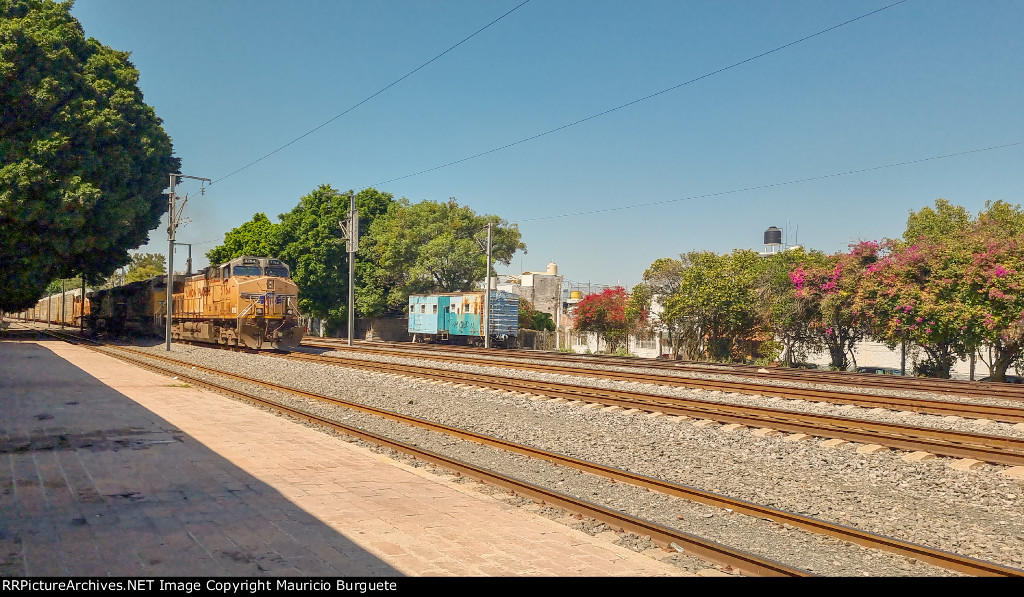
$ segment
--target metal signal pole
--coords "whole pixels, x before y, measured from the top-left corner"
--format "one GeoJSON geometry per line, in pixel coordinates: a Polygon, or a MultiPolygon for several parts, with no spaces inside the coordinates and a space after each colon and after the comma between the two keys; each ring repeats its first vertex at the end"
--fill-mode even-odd
{"type": "Polygon", "coordinates": [[[491,258],[492,236],[492,224],[488,222],[487,227],[488,232],[487,241],[487,259],[484,304],[483,331],[484,335],[484,348],[490,348],[491,342],[490,326],[491,314],[490,308],[491,282],[491,258]]]}
{"type": "Polygon", "coordinates": [[[175,233],[180,221],[181,214],[187,201],[187,194],[184,198],[179,210],[176,205],[175,187],[179,178],[189,178],[211,183],[211,179],[188,176],[170,172],[170,188],[168,202],[168,249],[166,286],[166,317],[165,330],[166,350],[171,351],[173,299],[173,262],[175,233]]]}
{"type": "Polygon", "coordinates": [[[343,238],[347,241],[347,249],[349,260],[348,313],[348,346],[353,346],[354,330],[354,264],[355,254],[358,249],[359,225],[358,211],[356,210],[355,195],[354,191],[349,194],[350,202],[349,217],[339,222],[343,238]]]}

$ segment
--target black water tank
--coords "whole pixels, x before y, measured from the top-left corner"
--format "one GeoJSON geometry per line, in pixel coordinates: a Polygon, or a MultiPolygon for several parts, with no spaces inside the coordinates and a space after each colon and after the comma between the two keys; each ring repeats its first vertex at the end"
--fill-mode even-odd
{"type": "Polygon", "coordinates": [[[764,233],[764,245],[782,245],[782,230],[774,226],[770,226],[764,233]]]}

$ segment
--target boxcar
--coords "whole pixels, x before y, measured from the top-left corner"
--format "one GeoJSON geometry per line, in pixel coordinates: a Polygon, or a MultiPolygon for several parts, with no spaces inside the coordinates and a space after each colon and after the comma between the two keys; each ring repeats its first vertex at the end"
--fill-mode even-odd
{"type": "MultiPolygon", "coordinates": [[[[444,293],[409,296],[409,319],[408,330],[413,342],[444,342],[456,344],[483,344],[484,338],[483,328],[484,296],[483,290],[474,292],[444,293]]],[[[503,291],[491,290],[489,332],[493,342],[499,345],[506,345],[518,336],[518,295],[503,291]]]]}

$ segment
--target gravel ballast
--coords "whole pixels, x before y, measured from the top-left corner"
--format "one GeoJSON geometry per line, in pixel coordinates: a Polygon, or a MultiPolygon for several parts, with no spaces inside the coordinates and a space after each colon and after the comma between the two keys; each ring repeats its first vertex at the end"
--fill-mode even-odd
{"type": "MultiPolygon", "coordinates": [[[[171,357],[508,440],[747,501],[1016,568],[1024,568],[1024,482],[1001,475],[1006,467],[986,464],[972,470],[953,470],[947,457],[907,463],[896,450],[860,455],[852,443],[830,449],[822,440],[786,441],[787,434],[758,438],[749,428],[726,433],[719,425],[701,427],[677,418],[584,407],[578,403],[532,399],[522,395],[432,383],[410,378],[175,343],[171,357]]],[[[364,414],[249,386],[241,389],[292,406],[302,406],[317,415],[541,485],[739,549],[826,576],[951,576],[957,574],[928,564],[813,534],[785,525],[671,497],[624,484],[364,414]]],[[[1024,435],[1010,425],[991,422],[981,427],[973,421],[742,395],[527,372],[517,376],[737,403],[1017,437],[1024,435]]],[[[709,565],[686,555],[649,551],[695,573],[709,565]]],[[[561,521],[586,532],[596,533],[609,530],[584,520],[562,517],[561,521]]],[[[640,552],[654,546],[646,538],[623,535],[618,541],[640,552]]],[[[452,364],[449,369],[513,375],[509,369],[452,364]]],[[[361,358],[423,365],[424,361],[362,354],[361,358]]],[[[223,385],[232,385],[188,368],[182,372],[223,385]]],[[[562,512],[529,504],[539,514],[558,518],[562,512]]],[[[165,357],[162,345],[140,349],[165,357]]]]}

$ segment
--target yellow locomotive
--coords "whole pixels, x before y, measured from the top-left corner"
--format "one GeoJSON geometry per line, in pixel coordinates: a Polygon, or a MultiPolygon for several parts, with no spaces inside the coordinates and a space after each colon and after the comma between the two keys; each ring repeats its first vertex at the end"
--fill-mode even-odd
{"type": "Polygon", "coordinates": [[[175,287],[172,317],[172,338],[254,348],[292,349],[298,346],[305,332],[298,324],[297,287],[290,277],[288,266],[277,259],[242,256],[222,265],[208,267],[198,274],[186,278],[179,293],[175,287]]]}

